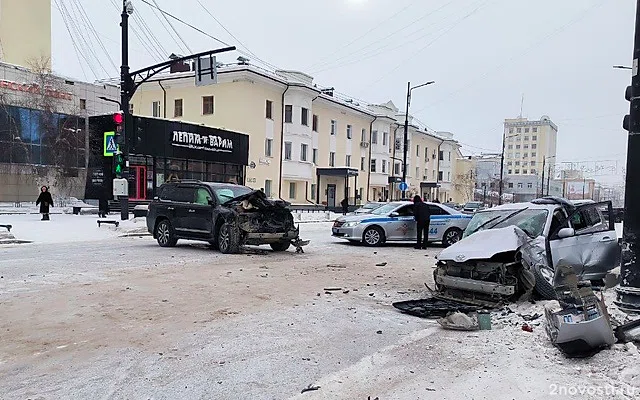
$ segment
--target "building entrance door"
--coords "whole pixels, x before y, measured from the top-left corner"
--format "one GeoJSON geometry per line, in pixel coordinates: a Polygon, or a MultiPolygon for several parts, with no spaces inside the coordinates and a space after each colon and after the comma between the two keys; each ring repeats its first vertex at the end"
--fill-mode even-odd
{"type": "Polygon", "coordinates": [[[336,207],[336,185],[328,185],[327,188],[327,206],[330,207],[336,207]]]}
{"type": "Polygon", "coordinates": [[[132,200],[146,200],[147,192],[147,166],[134,166],[129,167],[129,198],[132,200]]]}

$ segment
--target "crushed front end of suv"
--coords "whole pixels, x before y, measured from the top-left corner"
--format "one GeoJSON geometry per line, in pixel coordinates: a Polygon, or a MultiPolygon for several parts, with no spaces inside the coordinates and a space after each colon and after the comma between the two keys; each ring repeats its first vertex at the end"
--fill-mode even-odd
{"type": "Polygon", "coordinates": [[[299,236],[299,228],[295,226],[293,217],[286,202],[269,200],[263,192],[239,185],[193,181],[168,183],[161,186],[158,195],[150,205],[147,217],[147,228],[162,247],[174,247],[179,239],[198,240],[206,241],[223,253],[238,253],[243,245],[260,245],[269,244],[274,251],[285,251],[293,244],[298,252],[302,252],[302,247],[309,241],[302,241],[299,236]]]}
{"type": "Polygon", "coordinates": [[[557,198],[543,198],[527,203],[510,204],[477,212],[465,230],[464,238],[439,254],[434,276],[438,293],[442,297],[479,305],[492,307],[528,296],[535,290],[544,299],[555,299],[557,295],[552,282],[557,265],[570,265],[580,279],[595,282],[601,281],[609,271],[619,265],[621,250],[616,234],[610,202],[575,205],[566,200],[557,198]]]}

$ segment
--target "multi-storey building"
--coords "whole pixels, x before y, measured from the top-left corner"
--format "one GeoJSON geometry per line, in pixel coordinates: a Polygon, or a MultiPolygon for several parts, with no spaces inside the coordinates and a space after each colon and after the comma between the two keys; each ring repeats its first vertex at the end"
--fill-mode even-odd
{"type": "MultiPolygon", "coordinates": [[[[173,68],[175,72],[157,75],[140,86],[132,101],[133,114],[168,118],[236,131],[249,135],[249,167],[246,172],[246,185],[264,190],[267,195],[297,204],[322,204],[332,207],[348,196],[350,204],[398,197],[396,178],[402,176],[402,141],[396,141],[402,137],[404,117],[391,102],[380,105],[370,105],[339,97],[333,89],[322,89],[315,85],[311,76],[297,71],[267,71],[243,61],[237,65],[229,65],[218,67],[216,84],[195,85],[195,73],[187,66],[173,68]]],[[[450,135],[423,131],[411,124],[408,158],[409,194],[428,194],[428,198],[439,196],[442,202],[456,195],[452,182],[455,176],[456,160],[461,159],[460,146],[450,135]]]]}
{"type": "Polygon", "coordinates": [[[558,127],[552,122],[548,116],[542,116],[540,120],[529,120],[525,118],[505,119],[504,126],[505,148],[505,174],[509,176],[530,175],[541,175],[544,167],[545,173],[553,176],[556,153],[558,127]]]}
{"type": "Polygon", "coordinates": [[[28,66],[33,62],[44,61],[50,64],[51,56],[51,0],[0,0],[0,62],[23,66],[28,66]]]}

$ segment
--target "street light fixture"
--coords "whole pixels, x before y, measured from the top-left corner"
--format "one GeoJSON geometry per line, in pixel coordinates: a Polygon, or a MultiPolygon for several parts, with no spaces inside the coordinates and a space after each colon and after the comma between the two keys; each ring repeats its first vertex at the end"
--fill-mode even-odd
{"type": "Polygon", "coordinates": [[[429,85],[434,84],[436,81],[430,81],[425,83],[412,87],[410,82],[408,82],[407,87],[407,99],[405,115],[404,132],[403,160],[403,167],[402,182],[404,190],[402,190],[402,198],[405,199],[406,197],[406,191],[407,185],[406,181],[407,173],[407,163],[408,141],[408,118],[411,98],[411,94],[412,90],[429,85]]]}
{"type": "Polygon", "coordinates": [[[632,70],[632,67],[624,66],[620,65],[616,65],[612,67],[615,69],[619,69],[632,70]]]}
{"type": "Polygon", "coordinates": [[[104,101],[114,103],[121,107],[121,103],[119,101],[105,97],[106,96],[99,96],[98,98],[104,101]]]}

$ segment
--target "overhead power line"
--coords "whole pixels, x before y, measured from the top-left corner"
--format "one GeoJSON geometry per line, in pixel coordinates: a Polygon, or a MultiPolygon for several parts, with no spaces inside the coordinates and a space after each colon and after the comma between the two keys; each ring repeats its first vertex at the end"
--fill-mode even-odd
{"type": "MultiPolygon", "coordinates": [[[[167,17],[167,13],[163,12],[163,16],[172,30],[184,45],[187,50],[191,53],[192,53],[192,51],[186,41],[185,41],[177,30],[169,20],[167,17]]],[[[155,7],[159,10],[161,9],[158,5],[156,0],[152,0],[155,7]]],[[[150,3],[145,0],[141,0],[146,4],[150,5],[150,3]]]]}

